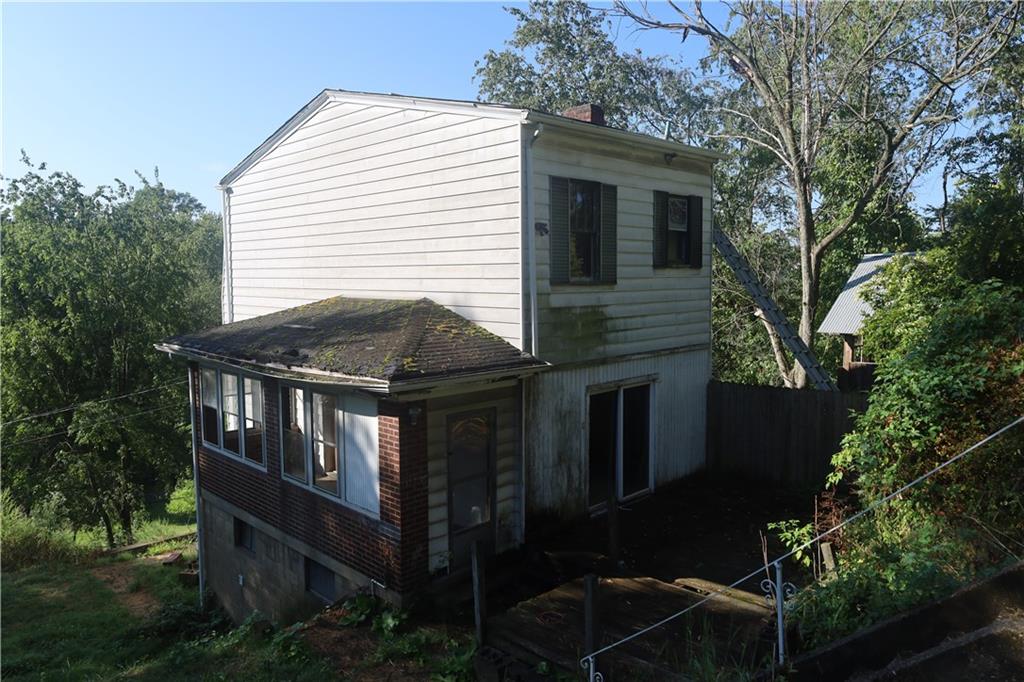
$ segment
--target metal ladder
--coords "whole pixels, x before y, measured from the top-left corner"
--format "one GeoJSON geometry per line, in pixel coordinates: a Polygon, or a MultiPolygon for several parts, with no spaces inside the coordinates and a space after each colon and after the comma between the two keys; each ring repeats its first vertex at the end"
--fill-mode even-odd
{"type": "Polygon", "coordinates": [[[784,315],[769,295],[751,269],[747,261],[739,252],[724,232],[714,228],[713,237],[715,246],[729,265],[739,281],[751,296],[765,318],[774,328],[785,345],[804,369],[810,382],[819,390],[836,391],[836,386],[817,360],[813,353],[793,329],[784,315]]]}

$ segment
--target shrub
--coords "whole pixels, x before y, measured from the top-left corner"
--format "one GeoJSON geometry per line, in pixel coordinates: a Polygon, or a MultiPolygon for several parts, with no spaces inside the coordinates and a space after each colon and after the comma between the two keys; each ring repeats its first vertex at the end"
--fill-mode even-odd
{"type": "MultiPolygon", "coordinates": [[[[876,381],[866,409],[834,458],[829,483],[835,490],[852,493],[851,504],[862,508],[879,501],[1024,414],[1024,291],[996,280],[974,281],[966,279],[955,255],[941,248],[912,260],[897,259],[881,274],[870,298],[875,311],[864,326],[865,351],[877,360],[876,381]]],[[[1024,546],[1024,426],[1018,426],[910,489],[844,531],[837,572],[798,595],[793,608],[804,644],[821,644],[951,591],[957,585],[1015,558],[1008,548],[1024,546]]],[[[778,527],[792,536],[795,524],[778,527]]]]}
{"type": "Polygon", "coordinates": [[[0,494],[0,558],[4,570],[15,570],[39,563],[54,562],[76,563],[86,557],[86,551],[76,544],[70,532],[50,528],[24,512],[5,489],[0,494]]]}
{"type": "Polygon", "coordinates": [[[195,515],[196,509],[196,503],[194,481],[191,476],[186,476],[179,481],[170,496],[165,508],[167,513],[176,516],[186,516],[192,519],[195,515]]]}

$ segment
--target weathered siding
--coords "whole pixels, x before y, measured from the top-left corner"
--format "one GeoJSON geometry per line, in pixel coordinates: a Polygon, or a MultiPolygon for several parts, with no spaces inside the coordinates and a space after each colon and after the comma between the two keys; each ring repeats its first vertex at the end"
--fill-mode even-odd
{"type": "Polygon", "coordinates": [[[238,320],[338,295],[413,299],[428,296],[520,347],[520,138],[518,122],[443,111],[330,101],[231,184],[230,213],[230,266],[234,319],[238,320]]]}
{"type": "Polygon", "coordinates": [[[541,134],[533,148],[534,162],[535,222],[549,223],[549,177],[553,175],[601,182],[618,186],[618,260],[616,284],[549,284],[549,235],[536,236],[539,356],[553,363],[622,356],[637,353],[710,343],[711,181],[709,164],[676,159],[667,165],[661,152],[632,150],[588,142],[576,144],[568,133],[554,131],[541,134]],[[653,190],[703,197],[703,268],[653,268],[653,190]]]}
{"type": "Polygon", "coordinates": [[[429,484],[429,564],[431,573],[448,567],[448,556],[447,423],[448,416],[457,413],[495,408],[496,412],[496,548],[498,552],[516,547],[522,540],[521,488],[520,483],[522,466],[521,443],[520,393],[517,386],[457,395],[427,401],[427,414],[428,426],[427,441],[429,484]]]}
{"type": "Polygon", "coordinates": [[[526,476],[527,510],[529,514],[556,513],[567,518],[587,512],[588,457],[584,446],[587,429],[587,388],[596,385],[648,377],[654,380],[653,409],[655,414],[653,444],[655,486],[666,483],[703,468],[705,459],[706,389],[710,374],[710,352],[706,347],[692,351],[660,354],[563,370],[553,369],[528,380],[526,384],[527,463],[526,476]]]}

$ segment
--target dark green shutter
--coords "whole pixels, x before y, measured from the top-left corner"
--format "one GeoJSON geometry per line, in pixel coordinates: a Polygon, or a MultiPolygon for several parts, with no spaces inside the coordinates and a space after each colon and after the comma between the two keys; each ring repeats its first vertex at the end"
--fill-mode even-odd
{"type": "Polygon", "coordinates": [[[616,186],[601,184],[600,260],[599,275],[599,281],[605,283],[615,283],[617,279],[617,219],[618,211],[616,186]]]}
{"type": "Polygon", "coordinates": [[[702,197],[698,195],[687,196],[688,203],[687,208],[688,230],[690,243],[689,245],[690,267],[700,269],[703,263],[703,222],[702,197]]]}
{"type": "Polygon", "coordinates": [[[570,275],[569,250],[569,184],[567,178],[551,176],[549,180],[549,266],[550,282],[554,284],[569,282],[570,275]]]}
{"type": "Polygon", "coordinates": [[[668,193],[661,191],[654,191],[654,208],[653,267],[667,267],[668,235],[668,193]]]}

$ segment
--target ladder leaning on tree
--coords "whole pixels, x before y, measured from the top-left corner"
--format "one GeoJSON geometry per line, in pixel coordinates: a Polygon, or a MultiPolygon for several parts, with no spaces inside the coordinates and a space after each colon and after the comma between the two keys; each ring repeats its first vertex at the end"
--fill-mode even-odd
{"type": "Polygon", "coordinates": [[[725,233],[717,229],[713,229],[713,238],[715,247],[727,262],[739,281],[751,296],[764,318],[775,330],[783,343],[790,351],[806,372],[808,379],[816,389],[834,391],[838,390],[826,371],[822,368],[811,350],[793,329],[783,313],[778,307],[753,272],[746,260],[739,252],[725,233]]]}

